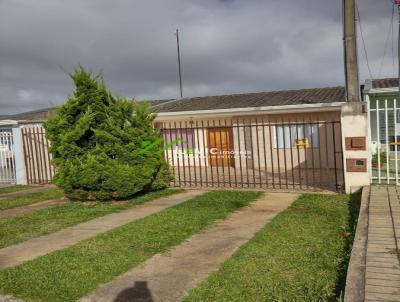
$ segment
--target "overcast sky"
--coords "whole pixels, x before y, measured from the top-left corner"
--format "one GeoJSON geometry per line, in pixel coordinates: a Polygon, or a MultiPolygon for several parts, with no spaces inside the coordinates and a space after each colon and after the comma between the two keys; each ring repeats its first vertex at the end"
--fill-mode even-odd
{"type": "MultiPolygon", "coordinates": [[[[180,29],[184,97],[344,85],[341,13],[342,0],[166,0],[0,0],[0,115],[38,109],[63,103],[74,88],[66,71],[70,72],[78,63],[95,72],[101,71],[109,88],[116,94],[129,97],[157,99],[178,97],[178,90],[175,28],[180,29]]],[[[392,7],[390,0],[358,0],[371,69],[374,77],[392,77],[393,73],[391,35],[388,43],[386,59],[380,72],[381,60],[390,23],[392,7]]],[[[366,67],[362,44],[359,43],[361,81],[369,77],[366,67]]]]}

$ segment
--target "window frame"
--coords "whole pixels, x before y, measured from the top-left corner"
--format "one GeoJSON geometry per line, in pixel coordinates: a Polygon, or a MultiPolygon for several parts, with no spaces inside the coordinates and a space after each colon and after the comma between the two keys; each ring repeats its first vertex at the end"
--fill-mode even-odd
{"type": "MultiPolygon", "coordinates": [[[[319,125],[318,123],[297,123],[291,124],[274,125],[274,132],[273,130],[274,139],[273,148],[278,150],[281,149],[299,149],[294,142],[295,139],[299,139],[310,138],[309,146],[312,143],[312,145],[304,149],[316,149],[320,148],[320,144],[319,131],[318,129],[319,125]],[[285,136],[283,136],[285,127],[289,127],[289,133],[287,133],[288,136],[293,126],[295,130],[294,134],[297,134],[296,130],[302,129],[302,137],[298,138],[291,136],[293,141],[289,141],[289,146],[285,146],[287,145],[283,138],[287,139],[285,131],[285,136]],[[278,128],[282,129],[280,133],[282,136],[282,146],[279,146],[278,141],[278,128]],[[305,134],[305,130],[308,125],[311,131],[310,130],[311,135],[307,137],[305,134]],[[314,133],[315,130],[315,135],[314,133]]],[[[299,135],[300,137],[300,130],[299,135]]]]}

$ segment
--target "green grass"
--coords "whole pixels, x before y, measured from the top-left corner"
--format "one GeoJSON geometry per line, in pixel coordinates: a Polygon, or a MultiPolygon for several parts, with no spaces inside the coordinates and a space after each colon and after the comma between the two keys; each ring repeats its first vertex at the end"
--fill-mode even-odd
{"type": "Polygon", "coordinates": [[[152,192],[134,198],[127,202],[69,202],[65,204],[54,206],[22,215],[0,219],[0,248],[1,248],[43,235],[55,232],[55,231],[111,213],[120,211],[131,207],[154,199],[160,197],[171,195],[177,193],[184,191],[180,189],[167,189],[164,190],[152,192]]]}
{"type": "Polygon", "coordinates": [[[30,193],[25,194],[27,195],[16,197],[11,197],[3,199],[0,200],[0,210],[2,210],[23,206],[28,205],[42,201],[59,198],[63,197],[64,195],[63,191],[57,188],[53,188],[42,192],[30,193]]]}
{"type": "Polygon", "coordinates": [[[52,253],[16,267],[0,272],[0,293],[9,294],[32,301],[47,301],[56,302],[73,301],[93,291],[101,284],[109,281],[143,262],[156,254],[165,252],[172,247],[181,243],[187,238],[203,229],[217,220],[224,218],[230,213],[246,205],[262,193],[257,192],[219,191],[212,191],[183,203],[89,239],[69,248],[52,253]]]}
{"type": "Polygon", "coordinates": [[[344,195],[319,195],[307,194],[301,196],[290,208],[276,217],[272,222],[257,233],[248,243],[243,246],[215,272],[184,298],[183,302],[204,301],[253,301],[333,301],[340,298],[343,289],[347,266],[351,248],[360,199],[359,195],[348,196],[344,195]]]}
{"type": "Polygon", "coordinates": [[[16,192],[28,189],[34,188],[34,186],[24,185],[16,185],[12,186],[0,187],[0,194],[16,192]]]}

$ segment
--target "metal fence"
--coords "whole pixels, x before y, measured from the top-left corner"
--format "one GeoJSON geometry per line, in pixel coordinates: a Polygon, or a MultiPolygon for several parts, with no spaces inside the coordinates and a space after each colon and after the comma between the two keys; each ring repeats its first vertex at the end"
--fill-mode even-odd
{"type": "Polygon", "coordinates": [[[13,134],[11,129],[0,129],[0,184],[15,184],[16,182],[15,160],[14,151],[14,145],[13,134]]]}
{"type": "Polygon", "coordinates": [[[370,177],[372,183],[385,184],[394,184],[399,185],[399,171],[398,162],[400,158],[399,150],[400,152],[400,110],[398,102],[396,99],[371,100],[367,95],[369,130],[370,160],[370,177]]]}
{"type": "Polygon", "coordinates": [[[196,187],[260,188],[267,189],[324,190],[341,191],[344,185],[343,159],[340,121],[286,120],[280,122],[258,119],[234,119],[176,122],[170,122],[162,123],[159,127],[164,139],[164,155],[171,167],[175,176],[173,186],[196,187]]]}
{"type": "Polygon", "coordinates": [[[26,173],[27,180],[29,184],[46,184],[51,183],[55,173],[54,168],[50,163],[52,156],[49,151],[49,147],[50,143],[45,136],[45,132],[44,128],[40,127],[30,127],[28,128],[22,128],[22,135],[26,173]]]}

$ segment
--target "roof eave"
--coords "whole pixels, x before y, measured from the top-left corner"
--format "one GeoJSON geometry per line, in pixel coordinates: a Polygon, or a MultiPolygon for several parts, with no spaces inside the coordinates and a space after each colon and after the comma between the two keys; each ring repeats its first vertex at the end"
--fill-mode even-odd
{"type": "Polygon", "coordinates": [[[255,115],[276,114],[293,113],[310,112],[333,111],[338,111],[345,102],[334,102],[330,103],[303,104],[295,105],[272,106],[254,107],[234,108],[226,109],[204,110],[189,111],[167,112],[161,112],[157,113],[157,120],[165,119],[180,118],[201,117],[205,118],[214,117],[224,117],[241,115],[242,116],[255,115]]]}

